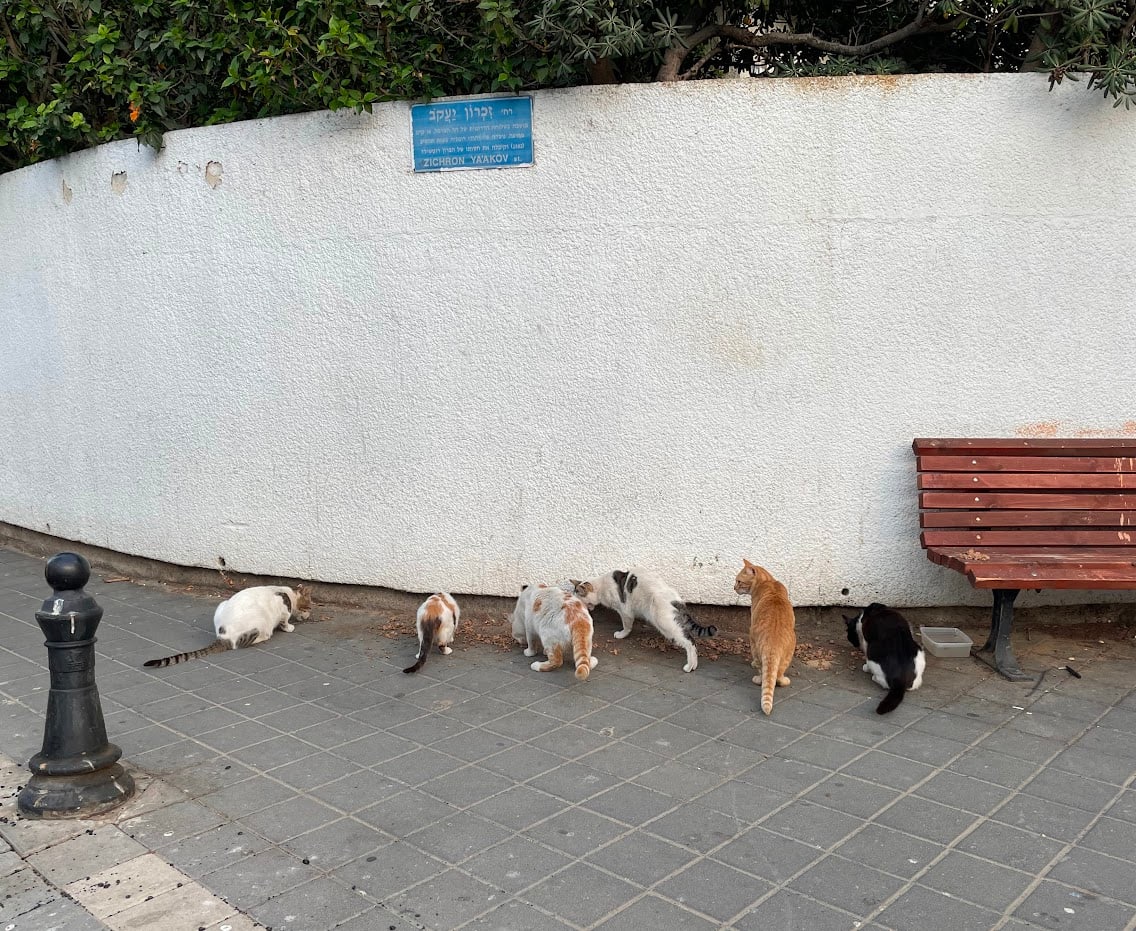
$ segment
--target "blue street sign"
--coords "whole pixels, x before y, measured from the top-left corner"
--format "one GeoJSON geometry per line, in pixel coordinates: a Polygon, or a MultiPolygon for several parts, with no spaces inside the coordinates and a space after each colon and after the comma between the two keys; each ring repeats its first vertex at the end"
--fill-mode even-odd
{"type": "Polygon", "coordinates": [[[532,118],[532,97],[517,96],[513,97],[479,98],[415,105],[410,108],[414,172],[531,166],[533,162],[532,118]]]}

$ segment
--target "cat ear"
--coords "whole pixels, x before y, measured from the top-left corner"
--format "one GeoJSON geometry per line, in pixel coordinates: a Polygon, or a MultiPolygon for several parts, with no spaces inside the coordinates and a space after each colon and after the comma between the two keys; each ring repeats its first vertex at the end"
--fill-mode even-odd
{"type": "Polygon", "coordinates": [[[746,558],[743,557],[743,562],[746,568],[752,569],[756,566],[746,558]]]}
{"type": "Polygon", "coordinates": [[[579,580],[570,578],[568,581],[573,587],[573,589],[579,588],[583,583],[579,580]]]}

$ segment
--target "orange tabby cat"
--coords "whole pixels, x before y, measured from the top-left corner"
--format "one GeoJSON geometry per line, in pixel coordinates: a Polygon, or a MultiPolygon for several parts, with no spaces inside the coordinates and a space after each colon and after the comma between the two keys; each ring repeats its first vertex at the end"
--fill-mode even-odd
{"type": "Polygon", "coordinates": [[[774,685],[788,686],[791,680],[784,675],[793,658],[796,644],[794,611],[785,586],[774,578],[763,568],[743,559],[744,567],[737,575],[734,587],[735,592],[751,594],[751,622],[750,627],[751,665],[760,672],[751,681],[762,686],[761,707],[766,716],[772,712],[774,685]]]}

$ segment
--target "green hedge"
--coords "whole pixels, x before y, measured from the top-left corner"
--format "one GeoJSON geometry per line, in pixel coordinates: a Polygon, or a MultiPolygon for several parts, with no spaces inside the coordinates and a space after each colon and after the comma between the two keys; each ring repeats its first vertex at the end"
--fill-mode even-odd
{"type": "Polygon", "coordinates": [[[534,83],[556,83],[548,55],[522,40],[494,2],[401,3],[310,0],[275,5],[237,0],[147,0],[67,2],[0,0],[0,168],[11,168],[129,135],[155,146],[169,129],[311,110],[365,107],[378,100],[519,89],[534,83]]]}
{"type": "Polygon", "coordinates": [[[300,0],[274,4],[259,0],[0,0],[0,171],[109,141],[133,136],[154,147],[172,129],[328,108],[369,108],[374,101],[527,89],[593,81],[709,78],[738,68],[765,75],[790,75],[1046,69],[1054,82],[1087,74],[1087,85],[1127,105],[1136,95],[1136,0],[751,0],[747,3],[628,0],[300,0]]]}

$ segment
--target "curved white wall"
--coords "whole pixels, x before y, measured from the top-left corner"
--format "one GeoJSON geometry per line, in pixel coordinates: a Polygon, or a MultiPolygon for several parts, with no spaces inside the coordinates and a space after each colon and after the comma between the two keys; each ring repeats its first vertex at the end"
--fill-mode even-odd
{"type": "Polygon", "coordinates": [[[918,546],[911,438],[917,435],[1136,434],[1136,118],[1075,86],[1049,94],[1036,74],[871,80],[745,81],[593,88],[535,95],[535,168],[412,175],[407,104],[381,105],[372,116],[322,113],[171,133],[160,155],[126,141],[0,176],[0,520],[115,549],[184,564],[209,565],[407,589],[512,594],[523,581],[594,573],[632,561],[657,566],[692,601],[733,603],[732,577],[745,554],[783,577],[798,603],[948,604],[982,600],[955,574],[928,564],[918,546]]]}

